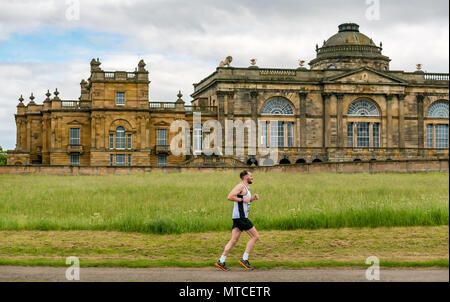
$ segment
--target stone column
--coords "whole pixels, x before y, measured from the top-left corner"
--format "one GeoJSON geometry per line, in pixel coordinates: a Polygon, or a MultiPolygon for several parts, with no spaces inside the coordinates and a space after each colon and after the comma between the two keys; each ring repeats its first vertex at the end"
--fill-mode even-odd
{"type": "Polygon", "coordinates": [[[341,148],[345,147],[344,132],[343,117],[343,104],[344,94],[336,94],[337,101],[336,106],[337,106],[336,110],[337,114],[337,124],[336,122],[337,128],[337,148],[341,148]]]}
{"type": "Polygon", "coordinates": [[[221,145],[224,153],[225,141],[225,97],[226,93],[221,91],[217,91],[218,109],[218,120],[220,123],[222,127],[222,140],[221,145]]]}
{"type": "MultiPolygon", "coordinates": [[[[386,117],[387,115],[386,121],[386,125],[385,129],[386,133],[386,146],[387,148],[391,148],[393,144],[392,143],[392,133],[391,129],[393,124],[392,121],[392,104],[394,96],[395,95],[385,95],[386,105],[386,117]]],[[[380,129],[382,128],[381,126],[380,129]]]]}
{"type": "Polygon", "coordinates": [[[418,126],[418,148],[424,148],[424,106],[423,102],[424,100],[424,96],[422,95],[416,95],[417,103],[418,126]]]}
{"type": "Polygon", "coordinates": [[[372,122],[370,122],[369,125],[369,148],[373,148],[374,147],[373,134],[373,127],[374,123],[372,122]]]}
{"type": "Polygon", "coordinates": [[[328,139],[329,133],[328,129],[329,119],[329,112],[328,107],[330,100],[330,94],[326,93],[322,93],[322,146],[323,148],[327,148],[329,144],[329,137],[328,139]]]}
{"type": "Polygon", "coordinates": [[[397,96],[398,100],[398,132],[399,130],[398,137],[398,146],[399,148],[403,148],[405,147],[404,134],[404,100],[406,96],[405,94],[401,94],[397,96]]]}
{"type": "Polygon", "coordinates": [[[300,118],[299,122],[297,126],[297,131],[299,138],[299,143],[298,145],[302,148],[306,148],[307,147],[306,130],[306,102],[308,93],[304,92],[300,92],[299,94],[300,102],[300,107],[299,112],[300,118]]]}
{"type": "Polygon", "coordinates": [[[96,130],[95,132],[96,124],[96,117],[97,116],[93,115],[91,117],[91,149],[96,149],[96,130]]]}

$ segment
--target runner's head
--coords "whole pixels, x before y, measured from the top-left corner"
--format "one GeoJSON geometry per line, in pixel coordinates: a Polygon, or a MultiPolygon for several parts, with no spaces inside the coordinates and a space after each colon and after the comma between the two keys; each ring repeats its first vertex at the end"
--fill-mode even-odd
{"type": "Polygon", "coordinates": [[[245,170],[240,173],[240,177],[244,182],[245,180],[248,184],[252,184],[253,178],[252,174],[250,174],[252,173],[246,170],[245,170]]]}

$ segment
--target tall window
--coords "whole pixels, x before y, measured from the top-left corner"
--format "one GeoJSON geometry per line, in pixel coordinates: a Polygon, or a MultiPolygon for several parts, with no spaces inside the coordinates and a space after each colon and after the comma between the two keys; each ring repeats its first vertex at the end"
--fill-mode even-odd
{"type": "Polygon", "coordinates": [[[434,128],[433,124],[428,124],[427,127],[427,148],[433,148],[434,140],[434,133],[433,135],[434,128]]]}
{"type": "Polygon", "coordinates": [[[448,133],[448,124],[439,124],[437,125],[436,126],[436,131],[435,129],[436,135],[436,148],[448,148],[448,138],[449,140],[448,133]]]}
{"type": "Polygon", "coordinates": [[[369,128],[370,124],[367,122],[362,122],[357,124],[357,146],[362,148],[367,147],[365,148],[369,147],[370,139],[369,132],[369,128]]]}
{"type": "Polygon", "coordinates": [[[125,92],[116,92],[116,105],[125,105],[125,92]]]}
{"type": "Polygon", "coordinates": [[[119,166],[124,166],[125,164],[125,154],[117,154],[116,157],[116,165],[119,166]]]}
{"type": "Polygon", "coordinates": [[[70,145],[80,146],[80,128],[70,128],[70,145]]]}
{"type": "Polygon", "coordinates": [[[157,145],[160,146],[166,146],[167,144],[167,129],[157,129],[157,145]]]}
{"type": "Polygon", "coordinates": [[[127,158],[128,156],[128,166],[131,166],[132,164],[131,158],[131,154],[128,154],[127,158]]]}
{"type": "Polygon", "coordinates": [[[125,129],[121,126],[119,126],[116,130],[116,149],[125,149],[125,129]]]}
{"type": "Polygon", "coordinates": [[[273,98],[266,102],[263,107],[261,113],[264,115],[293,115],[294,113],[293,108],[290,103],[285,99],[277,97],[278,98],[273,98]]]}
{"type": "Polygon", "coordinates": [[[211,148],[210,143],[210,132],[206,132],[205,135],[205,148],[211,148]]]}
{"type": "Polygon", "coordinates": [[[129,134],[127,136],[127,147],[128,149],[132,149],[132,136],[133,135],[129,134]]]}
{"type": "Polygon", "coordinates": [[[114,136],[115,135],[111,134],[109,136],[109,147],[110,149],[114,149],[114,136]]]}
{"type": "Polygon", "coordinates": [[[261,147],[267,147],[267,122],[265,121],[260,121],[259,126],[260,124],[260,143],[261,147]]]}
{"type": "Polygon", "coordinates": [[[194,149],[194,153],[201,153],[202,149],[202,126],[200,125],[194,125],[194,134],[193,132],[194,138],[194,143],[193,147],[194,149]]]}
{"type": "Polygon", "coordinates": [[[271,127],[271,132],[270,145],[275,148],[278,147],[284,147],[284,122],[273,121],[270,123],[271,127]]]}
{"type": "Polygon", "coordinates": [[[380,143],[379,126],[381,124],[377,123],[374,123],[373,126],[373,146],[374,148],[378,148],[380,147],[380,143]]]}
{"type": "Polygon", "coordinates": [[[427,124],[427,148],[448,148],[448,139],[449,141],[448,132],[449,104],[448,101],[443,100],[434,102],[430,107],[427,113],[427,118],[443,120],[443,122],[439,121],[439,124],[427,124]]]}
{"type": "Polygon", "coordinates": [[[78,154],[71,154],[70,157],[70,164],[73,165],[79,165],[80,163],[80,155],[78,154]]]}
{"type": "Polygon", "coordinates": [[[167,164],[167,158],[166,154],[164,154],[160,153],[159,155],[158,153],[158,166],[166,166],[167,164]]]}
{"type": "Polygon", "coordinates": [[[347,125],[347,146],[349,147],[353,147],[353,141],[354,137],[353,134],[354,128],[354,124],[353,122],[349,122],[347,125]]]}
{"type": "Polygon", "coordinates": [[[113,166],[114,164],[114,155],[112,154],[110,154],[110,166],[113,166]]]}
{"type": "Polygon", "coordinates": [[[288,147],[294,147],[294,124],[293,122],[289,122],[287,123],[288,141],[288,147]]]}

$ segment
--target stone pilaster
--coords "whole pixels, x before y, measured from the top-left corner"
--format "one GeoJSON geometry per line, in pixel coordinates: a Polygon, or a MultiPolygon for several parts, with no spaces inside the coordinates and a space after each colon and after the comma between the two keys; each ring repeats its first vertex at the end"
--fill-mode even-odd
{"type": "Polygon", "coordinates": [[[343,104],[344,94],[336,94],[337,101],[336,106],[337,106],[336,110],[337,114],[337,121],[336,125],[337,129],[337,147],[345,147],[344,131],[343,118],[343,104]]]}
{"type": "Polygon", "coordinates": [[[299,122],[297,128],[297,135],[299,136],[299,140],[300,140],[298,145],[302,148],[306,148],[306,141],[307,143],[306,134],[306,102],[308,93],[304,92],[299,92],[300,104],[299,113],[300,117],[299,122]]]}
{"type": "Polygon", "coordinates": [[[394,97],[394,95],[385,95],[386,105],[386,125],[385,129],[386,133],[385,132],[386,138],[386,146],[387,148],[391,148],[393,146],[392,141],[392,124],[393,126],[392,119],[392,105],[394,97]]]}
{"type": "Polygon", "coordinates": [[[405,94],[401,94],[397,96],[398,102],[398,132],[399,130],[398,137],[398,146],[399,148],[403,148],[405,147],[404,132],[404,124],[405,126],[404,119],[404,100],[406,96],[405,94]]]}
{"type": "Polygon", "coordinates": [[[329,128],[328,130],[329,122],[329,106],[331,94],[327,93],[322,93],[322,147],[326,149],[329,145],[329,128]]]}
{"type": "Polygon", "coordinates": [[[420,95],[416,95],[417,105],[418,127],[418,148],[424,148],[424,96],[419,94],[420,95]]]}

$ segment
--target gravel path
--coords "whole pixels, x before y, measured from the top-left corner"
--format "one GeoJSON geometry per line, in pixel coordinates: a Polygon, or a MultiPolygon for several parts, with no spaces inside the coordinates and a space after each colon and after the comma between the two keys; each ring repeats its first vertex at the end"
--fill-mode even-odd
{"type": "MultiPolygon", "coordinates": [[[[235,268],[228,272],[219,271],[214,268],[145,268],[102,268],[93,267],[80,269],[80,281],[173,281],[180,282],[213,281],[256,282],[275,281],[286,282],[319,281],[367,281],[365,277],[365,270],[353,268],[295,269],[261,269],[253,271],[245,271],[240,268],[235,268]]],[[[31,267],[9,266],[0,266],[0,281],[67,281],[65,275],[66,267],[31,267]]],[[[380,281],[404,281],[408,282],[425,281],[436,281],[449,282],[449,270],[440,268],[412,269],[406,269],[380,268],[380,281]]]]}

